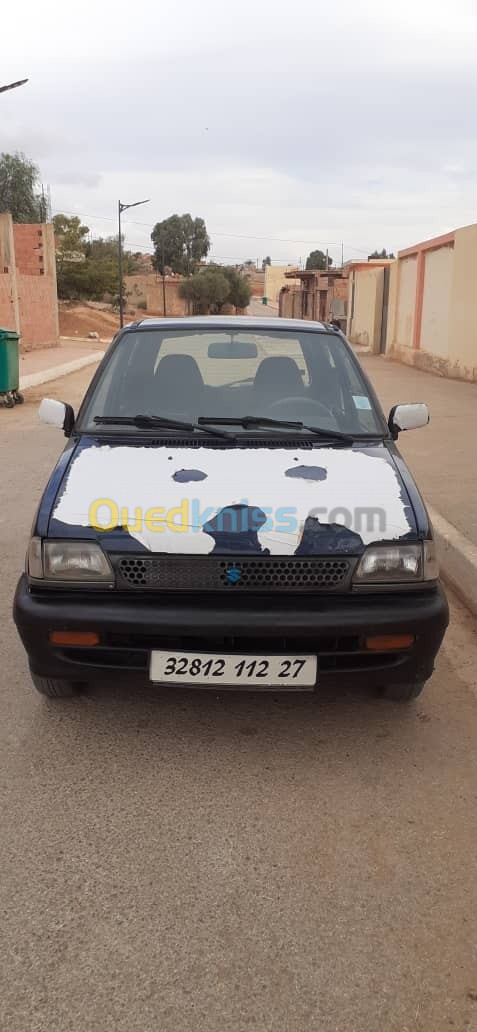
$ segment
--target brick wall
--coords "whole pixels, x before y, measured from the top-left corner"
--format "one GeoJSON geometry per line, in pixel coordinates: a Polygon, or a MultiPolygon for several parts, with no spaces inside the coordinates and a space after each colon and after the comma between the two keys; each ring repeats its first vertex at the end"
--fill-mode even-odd
{"type": "Polygon", "coordinates": [[[14,224],[13,229],[15,256],[15,264],[18,272],[39,276],[45,274],[45,260],[46,226],[31,224],[14,224]]]}
{"type": "Polygon", "coordinates": [[[58,343],[58,316],[56,304],[52,304],[52,295],[51,280],[46,276],[41,278],[37,275],[20,274],[17,277],[21,327],[20,350],[27,351],[39,347],[53,346],[58,343]]]}
{"type": "Polygon", "coordinates": [[[35,348],[57,345],[59,337],[55,253],[53,226],[48,224],[13,224],[10,214],[0,214],[0,326],[18,331],[20,335],[20,352],[35,348]]]}

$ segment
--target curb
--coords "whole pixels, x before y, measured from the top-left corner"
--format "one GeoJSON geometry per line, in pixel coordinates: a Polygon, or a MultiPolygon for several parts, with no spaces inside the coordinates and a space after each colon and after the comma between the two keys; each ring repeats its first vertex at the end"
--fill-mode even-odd
{"type": "Polygon", "coordinates": [[[23,390],[40,385],[77,371],[86,366],[100,361],[104,357],[105,351],[96,351],[96,352],[69,362],[20,377],[19,388],[23,390]]]}
{"type": "Polygon", "coordinates": [[[477,547],[434,509],[428,504],[428,510],[437,546],[442,577],[453,589],[470,611],[477,617],[477,547]]]}

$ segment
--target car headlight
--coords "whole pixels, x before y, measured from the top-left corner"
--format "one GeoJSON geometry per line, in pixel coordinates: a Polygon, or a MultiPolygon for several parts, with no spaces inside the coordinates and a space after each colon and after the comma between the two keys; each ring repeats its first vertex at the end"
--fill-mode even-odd
{"type": "Polygon", "coordinates": [[[88,582],[114,585],[114,575],[109,560],[98,543],[85,541],[42,541],[38,538],[32,538],[28,552],[28,572],[31,577],[48,581],[88,582]]]}
{"type": "Polygon", "coordinates": [[[438,576],[438,564],[436,554],[435,542],[431,540],[418,544],[371,546],[366,549],[356,569],[353,579],[354,583],[361,584],[371,583],[378,584],[415,582],[435,580],[438,576]]]}

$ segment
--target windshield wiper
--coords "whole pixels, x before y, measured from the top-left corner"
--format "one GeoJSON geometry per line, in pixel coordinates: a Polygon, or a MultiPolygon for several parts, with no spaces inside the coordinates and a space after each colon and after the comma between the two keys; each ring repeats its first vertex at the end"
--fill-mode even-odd
{"type": "Polygon", "coordinates": [[[355,439],[355,436],[338,431],[330,430],[305,424],[300,421],[289,421],[257,416],[231,417],[213,417],[203,416],[198,419],[199,424],[213,423],[219,425],[227,426],[232,425],[240,425],[246,429],[254,427],[275,427],[279,429],[305,430],[321,438],[333,440],[338,440],[346,444],[352,444],[355,439]]]}
{"type": "Polygon", "coordinates": [[[166,418],[166,417],[143,415],[140,414],[132,417],[122,416],[98,416],[94,417],[94,423],[98,425],[117,425],[132,426],[142,429],[168,429],[205,432],[217,437],[233,441],[236,437],[226,431],[221,431],[206,425],[205,421],[198,423],[188,422],[166,418]]]}

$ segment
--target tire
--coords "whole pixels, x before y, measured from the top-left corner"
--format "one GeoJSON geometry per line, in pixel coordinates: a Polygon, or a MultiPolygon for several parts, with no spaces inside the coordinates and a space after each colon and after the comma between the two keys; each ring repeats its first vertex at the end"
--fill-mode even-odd
{"type": "Polygon", "coordinates": [[[382,696],[387,700],[397,702],[409,702],[416,698],[421,694],[426,682],[422,682],[394,684],[385,685],[382,691],[382,696]]]}
{"type": "Polygon", "coordinates": [[[81,690],[82,684],[62,679],[47,678],[39,676],[31,672],[32,681],[34,686],[39,693],[50,698],[63,698],[72,697],[78,694],[81,690]]]}

